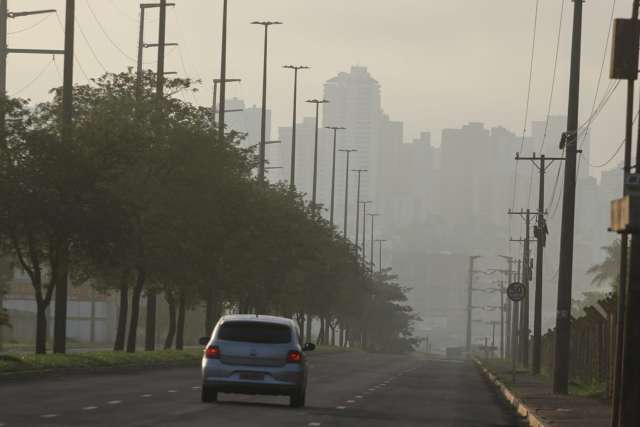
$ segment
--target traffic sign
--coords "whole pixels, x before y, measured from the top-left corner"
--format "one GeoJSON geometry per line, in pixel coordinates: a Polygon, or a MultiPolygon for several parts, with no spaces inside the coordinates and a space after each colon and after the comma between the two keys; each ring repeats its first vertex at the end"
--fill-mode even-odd
{"type": "Polygon", "coordinates": [[[509,285],[507,289],[507,294],[510,300],[515,301],[513,302],[518,302],[524,299],[526,294],[526,288],[524,284],[519,282],[514,282],[509,285]]]}

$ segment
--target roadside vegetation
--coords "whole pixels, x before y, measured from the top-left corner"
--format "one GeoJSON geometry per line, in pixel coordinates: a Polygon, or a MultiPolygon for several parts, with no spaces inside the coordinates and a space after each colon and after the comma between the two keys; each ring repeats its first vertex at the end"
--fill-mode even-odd
{"type": "MultiPolygon", "coordinates": [[[[132,71],[106,75],[74,88],[74,119],[71,139],[61,140],[61,90],[53,89],[51,101],[35,105],[23,99],[6,99],[1,103],[6,113],[6,129],[0,152],[0,243],[3,252],[29,276],[37,306],[36,354],[46,354],[47,309],[55,300],[66,301],[70,284],[88,283],[99,291],[117,295],[120,305],[114,350],[133,353],[140,349],[139,335],[156,337],[156,306],[161,297],[169,306],[169,322],[163,348],[183,350],[185,314],[196,307],[204,307],[207,316],[201,334],[208,335],[222,311],[284,315],[296,319],[306,341],[387,351],[409,351],[415,342],[411,335],[415,314],[405,305],[406,291],[390,271],[370,272],[355,255],[355,247],[322,217],[322,207],[309,205],[301,194],[280,183],[259,182],[252,173],[258,163],[253,149],[240,148],[241,136],[231,131],[220,141],[209,110],[181,100],[176,96],[193,90],[197,83],[187,79],[168,79],[165,84],[167,95],[160,103],[154,95],[156,75],[147,71],[140,82],[132,71]],[[309,319],[319,319],[321,334],[310,337],[309,319]],[[145,297],[147,318],[143,323],[141,306],[145,297]]],[[[65,352],[66,306],[57,303],[54,330],[54,351],[65,352]]]]}

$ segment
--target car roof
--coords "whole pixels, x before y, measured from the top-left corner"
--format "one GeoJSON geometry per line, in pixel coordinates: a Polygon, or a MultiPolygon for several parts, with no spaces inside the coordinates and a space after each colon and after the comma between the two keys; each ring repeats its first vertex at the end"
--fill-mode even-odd
{"type": "Polygon", "coordinates": [[[220,323],[232,321],[249,321],[256,322],[273,323],[290,326],[293,326],[293,321],[290,319],[282,317],[266,315],[244,314],[235,314],[233,315],[225,315],[220,319],[220,323]]]}

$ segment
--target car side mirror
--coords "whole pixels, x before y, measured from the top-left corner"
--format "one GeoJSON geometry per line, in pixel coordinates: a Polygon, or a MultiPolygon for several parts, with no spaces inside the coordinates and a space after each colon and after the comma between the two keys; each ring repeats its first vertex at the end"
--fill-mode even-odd
{"type": "Polygon", "coordinates": [[[312,343],[308,343],[303,346],[303,351],[307,352],[308,351],[314,351],[316,349],[316,345],[312,343]]]}
{"type": "Polygon", "coordinates": [[[210,337],[202,337],[199,339],[199,343],[201,346],[205,346],[209,343],[210,337]]]}

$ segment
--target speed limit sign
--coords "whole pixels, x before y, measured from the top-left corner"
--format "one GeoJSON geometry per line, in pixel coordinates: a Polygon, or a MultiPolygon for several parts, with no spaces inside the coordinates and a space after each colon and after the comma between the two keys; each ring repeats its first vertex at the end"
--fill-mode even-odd
{"type": "Polygon", "coordinates": [[[515,301],[513,302],[518,302],[524,299],[526,295],[526,288],[524,284],[519,282],[514,282],[509,285],[507,289],[507,294],[510,300],[515,301]]]}

